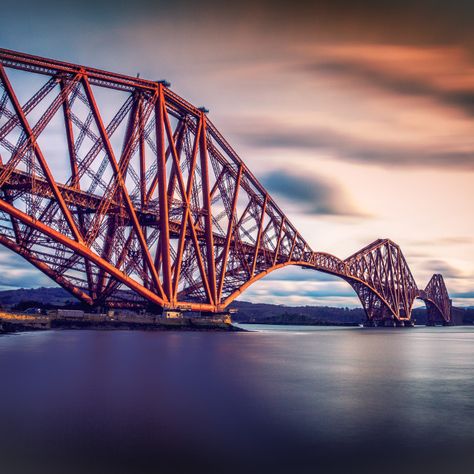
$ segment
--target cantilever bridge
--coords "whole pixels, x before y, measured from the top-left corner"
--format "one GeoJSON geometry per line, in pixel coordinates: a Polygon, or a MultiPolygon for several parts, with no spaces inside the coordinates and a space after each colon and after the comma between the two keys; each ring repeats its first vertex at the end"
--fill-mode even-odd
{"type": "Polygon", "coordinates": [[[382,321],[400,325],[410,322],[414,299],[420,298],[426,302],[430,322],[451,322],[451,303],[442,276],[435,274],[424,290],[419,290],[398,245],[389,240],[378,240],[344,260],[328,254],[313,251],[290,221],[208,118],[206,109],[195,107],[173,92],[165,81],[151,81],[0,49],[0,243],[17,253],[85,303],[115,307],[137,307],[150,306],[207,312],[221,312],[250,285],[270,272],[288,265],[296,265],[336,275],[347,281],[358,294],[370,322],[382,321]]]}

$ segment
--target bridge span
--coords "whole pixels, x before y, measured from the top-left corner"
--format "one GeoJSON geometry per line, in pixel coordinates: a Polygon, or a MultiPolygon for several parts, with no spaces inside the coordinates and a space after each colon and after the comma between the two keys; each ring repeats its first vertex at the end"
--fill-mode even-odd
{"type": "Polygon", "coordinates": [[[209,119],[205,108],[197,108],[173,92],[166,81],[150,81],[68,63],[0,49],[0,243],[20,255],[80,300],[92,306],[129,307],[147,307],[220,313],[251,284],[273,271],[288,265],[295,265],[335,275],[348,282],[360,298],[370,324],[410,325],[414,300],[419,297],[426,303],[430,322],[451,323],[451,303],[442,275],[436,274],[422,291],[418,288],[399,246],[389,239],[377,240],[344,260],[329,254],[313,251],[268,193],[209,119]]]}

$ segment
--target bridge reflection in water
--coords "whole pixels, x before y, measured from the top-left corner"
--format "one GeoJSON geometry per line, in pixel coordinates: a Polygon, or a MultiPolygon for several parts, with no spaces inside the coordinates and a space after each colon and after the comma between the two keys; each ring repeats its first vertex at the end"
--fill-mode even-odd
{"type": "Polygon", "coordinates": [[[418,297],[426,302],[430,324],[451,322],[451,303],[442,276],[434,275],[424,290],[419,290],[398,245],[388,239],[378,240],[344,260],[328,254],[313,251],[300,234],[208,118],[206,108],[197,108],[170,90],[167,81],[150,81],[1,49],[0,54],[0,243],[23,257],[86,304],[137,308],[153,305],[158,308],[224,313],[228,305],[250,285],[273,270],[289,265],[296,265],[339,276],[348,282],[358,295],[367,315],[368,324],[410,325],[413,302],[418,297]]]}

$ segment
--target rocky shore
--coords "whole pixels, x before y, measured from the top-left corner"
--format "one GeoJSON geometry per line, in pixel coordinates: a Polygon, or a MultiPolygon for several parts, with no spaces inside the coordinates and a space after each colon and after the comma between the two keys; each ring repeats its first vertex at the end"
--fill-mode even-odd
{"type": "Polygon", "coordinates": [[[75,318],[52,318],[43,316],[25,315],[6,313],[0,313],[0,334],[30,331],[60,329],[79,330],[83,329],[106,330],[133,330],[156,331],[202,331],[235,332],[246,331],[229,323],[209,321],[207,318],[187,318],[187,317],[171,319],[158,318],[154,321],[134,321],[130,319],[126,320],[75,318]]]}

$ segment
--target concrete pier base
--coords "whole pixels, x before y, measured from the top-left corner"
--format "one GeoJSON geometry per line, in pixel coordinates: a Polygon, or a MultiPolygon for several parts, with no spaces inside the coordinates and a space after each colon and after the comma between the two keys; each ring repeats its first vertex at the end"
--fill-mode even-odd
{"type": "Polygon", "coordinates": [[[363,323],[364,327],[372,328],[376,327],[381,328],[393,328],[410,327],[414,327],[414,321],[410,320],[401,320],[401,321],[393,319],[385,319],[383,320],[368,320],[363,323]]]}
{"type": "Polygon", "coordinates": [[[176,309],[166,309],[166,308],[162,310],[161,318],[166,319],[181,319],[183,318],[183,314],[180,310],[176,309]]]}
{"type": "Polygon", "coordinates": [[[204,322],[214,323],[221,324],[231,324],[232,320],[231,313],[229,312],[210,313],[206,312],[201,312],[201,317],[198,319],[204,322]]]}

